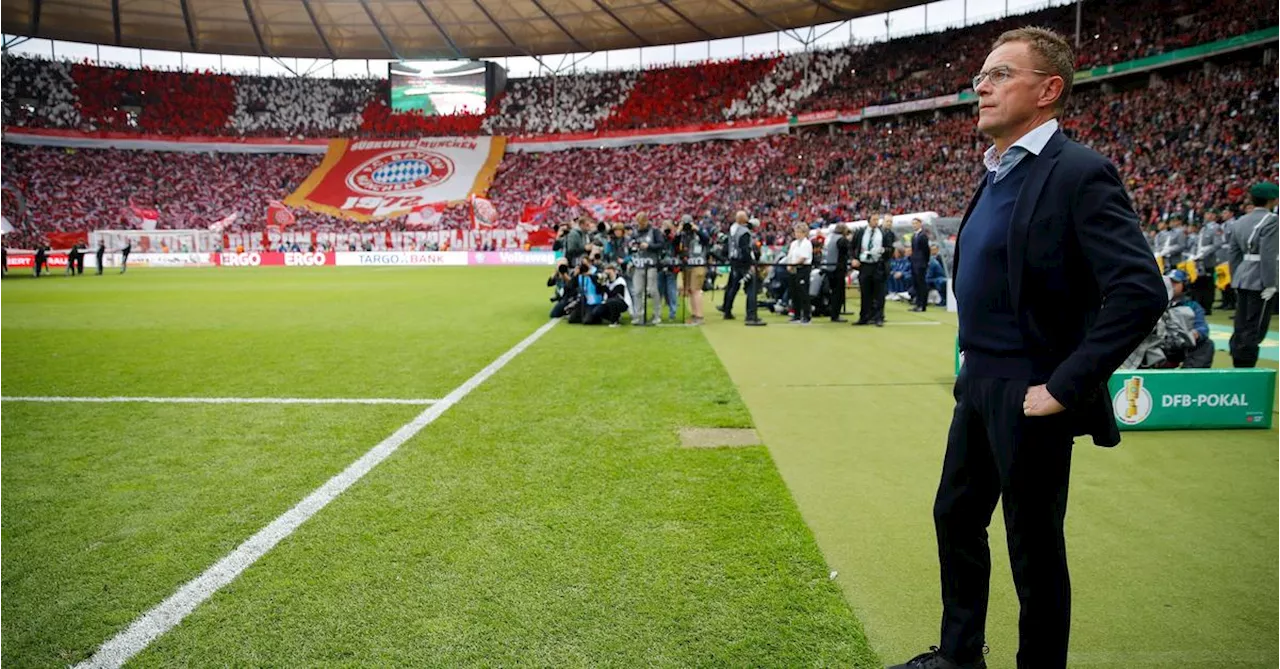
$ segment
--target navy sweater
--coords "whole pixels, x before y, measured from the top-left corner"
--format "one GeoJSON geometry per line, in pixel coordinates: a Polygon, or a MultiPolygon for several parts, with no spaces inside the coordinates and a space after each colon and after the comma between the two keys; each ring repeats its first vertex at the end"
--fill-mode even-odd
{"type": "Polygon", "coordinates": [[[957,274],[961,278],[955,288],[958,307],[960,348],[965,354],[966,371],[979,376],[1026,379],[1045,375],[1047,370],[1037,370],[1027,357],[1021,329],[1009,289],[1008,238],[1012,212],[1034,156],[1026,156],[999,182],[994,181],[994,173],[988,172],[986,186],[966,222],[959,241],[963,249],[957,274]]]}

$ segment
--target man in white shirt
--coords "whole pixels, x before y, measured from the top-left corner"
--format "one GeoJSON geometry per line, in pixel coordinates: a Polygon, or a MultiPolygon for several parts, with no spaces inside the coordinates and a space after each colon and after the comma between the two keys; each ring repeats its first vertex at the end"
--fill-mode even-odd
{"type": "Polygon", "coordinates": [[[794,312],[789,322],[806,325],[810,323],[811,316],[810,285],[810,268],[812,261],[812,245],[808,237],[808,229],[806,225],[798,223],[793,226],[793,240],[790,244],[784,262],[791,271],[790,297],[794,312]]]}

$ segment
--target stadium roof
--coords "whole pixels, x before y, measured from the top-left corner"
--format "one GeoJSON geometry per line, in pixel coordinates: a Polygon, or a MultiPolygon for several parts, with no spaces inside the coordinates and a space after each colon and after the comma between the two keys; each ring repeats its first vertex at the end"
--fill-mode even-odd
{"type": "Polygon", "coordinates": [[[4,34],[161,50],[282,57],[382,59],[473,58],[591,52],[711,40],[818,25],[923,4],[924,0],[6,0],[0,7],[4,34]]]}

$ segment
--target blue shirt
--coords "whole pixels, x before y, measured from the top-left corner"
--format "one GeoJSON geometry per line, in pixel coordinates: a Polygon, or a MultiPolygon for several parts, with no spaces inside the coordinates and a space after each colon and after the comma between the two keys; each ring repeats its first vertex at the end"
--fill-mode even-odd
{"type": "Polygon", "coordinates": [[[1029,154],[1039,155],[1053,135],[1059,129],[1059,124],[1056,118],[1049,120],[1027,133],[1012,145],[1002,154],[997,154],[994,144],[984,152],[983,161],[989,172],[995,172],[994,183],[1000,182],[1029,154]]]}

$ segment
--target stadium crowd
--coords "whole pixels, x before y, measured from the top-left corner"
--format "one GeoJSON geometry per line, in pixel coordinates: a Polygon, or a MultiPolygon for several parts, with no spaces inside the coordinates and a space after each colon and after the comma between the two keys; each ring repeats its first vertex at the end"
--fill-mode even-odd
{"type": "MultiPolygon", "coordinates": [[[[533,153],[510,153],[502,160],[489,194],[505,224],[515,224],[524,206],[552,197],[556,202],[543,221],[565,221],[576,214],[565,195],[615,199],[625,216],[647,210],[657,219],[675,219],[686,213],[724,221],[727,212],[745,208],[765,221],[760,233],[776,244],[784,242],[791,224],[856,220],[872,208],[901,212],[933,210],[944,216],[959,216],[967,204],[985,141],[975,132],[971,109],[963,107],[933,115],[928,114],[744,140],[533,153]]],[[[1176,213],[1195,221],[1203,210],[1241,206],[1245,187],[1275,172],[1277,83],[1264,66],[1246,61],[1165,76],[1153,87],[1107,93],[1098,87],[1077,92],[1065,120],[1065,129],[1114,160],[1124,176],[1140,216],[1151,225],[1176,213]]],[[[262,225],[267,200],[284,198],[319,163],[320,156],[125,152],[5,146],[4,180],[27,196],[29,214],[20,224],[19,239],[28,241],[42,231],[65,231],[120,226],[122,206],[130,202],[159,209],[161,228],[203,228],[235,211],[240,214],[240,230],[262,225]]],[[[352,232],[369,226],[306,211],[297,211],[299,229],[352,232]]],[[[442,225],[457,229],[471,224],[465,206],[446,210],[442,225]]],[[[404,219],[378,224],[379,229],[404,230],[404,219]]]]}
{"type": "MultiPolygon", "coordinates": [[[[848,109],[956,93],[967,89],[992,38],[1013,25],[1039,24],[1069,34],[1074,31],[1075,6],[1058,6],[1033,13],[929,34],[792,55],[707,62],[634,71],[549,76],[510,81],[509,89],[483,114],[434,117],[391,112],[386,80],[331,80],[308,77],[284,78],[124,69],[4,56],[3,115],[5,126],[46,127],[183,135],[270,136],[401,135],[534,134],[667,127],[823,110],[848,109]]],[[[1088,2],[1085,9],[1077,64],[1083,68],[1116,63],[1242,34],[1277,24],[1277,6],[1262,0],[1143,0],[1121,3],[1088,2]]]]}

